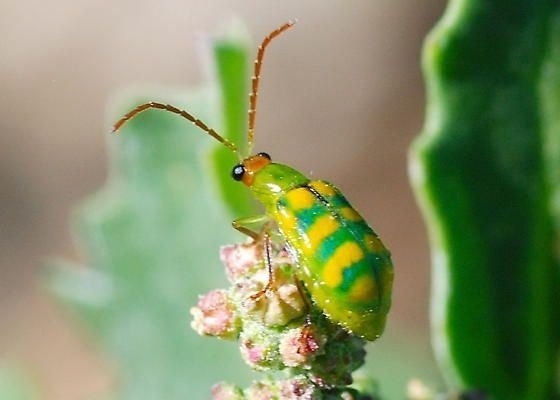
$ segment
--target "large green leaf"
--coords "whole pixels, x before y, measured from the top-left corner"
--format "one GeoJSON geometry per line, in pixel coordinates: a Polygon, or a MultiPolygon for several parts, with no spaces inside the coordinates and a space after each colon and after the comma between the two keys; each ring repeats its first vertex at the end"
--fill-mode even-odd
{"type": "MultiPolygon", "coordinates": [[[[235,345],[201,338],[190,329],[189,306],[196,303],[198,295],[209,289],[224,285],[223,270],[218,258],[219,245],[241,238],[231,230],[231,209],[250,209],[231,205],[245,195],[243,185],[224,188],[216,184],[212,152],[217,144],[199,129],[177,116],[151,109],[124,126],[118,136],[108,136],[111,158],[110,176],[104,188],[85,201],[77,210],[74,221],[80,245],[84,248],[88,267],[63,266],[53,269],[48,277],[50,288],[88,329],[115,368],[118,379],[118,399],[156,399],[176,400],[208,398],[211,384],[223,379],[237,381],[250,372],[242,364],[235,345]],[[231,200],[223,203],[222,197],[231,200]]],[[[151,100],[167,102],[188,110],[211,126],[225,125],[231,140],[240,139],[239,128],[229,112],[220,118],[221,104],[218,99],[244,104],[247,92],[234,91],[220,98],[206,89],[193,94],[177,93],[131,96],[109,115],[112,122],[137,104],[151,100]]],[[[247,64],[246,41],[222,40],[213,49],[217,58],[220,84],[226,89],[247,78],[244,68],[229,68],[234,64],[247,64]]],[[[217,172],[229,177],[231,165],[217,172]]]]}
{"type": "Polygon", "coordinates": [[[554,0],[452,0],[442,20],[430,35],[424,48],[424,67],[428,90],[427,120],[424,130],[413,146],[412,179],[425,215],[431,239],[434,272],[432,301],[434,346],[441,365],[452,383],[460,388],[482,388],[498,399],[550,399],[555,396],[556,358],[559,345],[558,325],[559,295],[558,241],[560,141],[559,30],[560,4],[554,0]]]}

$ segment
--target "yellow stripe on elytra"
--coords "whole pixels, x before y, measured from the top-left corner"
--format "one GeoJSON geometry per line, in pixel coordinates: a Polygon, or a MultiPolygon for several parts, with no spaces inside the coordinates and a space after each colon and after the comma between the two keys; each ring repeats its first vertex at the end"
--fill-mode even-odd
{"type": "Polygon", "coordinates": [[[344,207],[340,209],[340,212],[343,218],[347,220],[355,222],[362,221],[363,219],[353,208],[349,207],[344,207]]]}
{"type": "Polygon", "coordinates": [[[375,253],[381,252],[386,250],[379,238],[374,235],[370,234],[365,234],[364,239],[365,245],[367,249],[368,250],[375,253]]]}
{"type": "Polygon", "coordinates": [[[329,197],[337,195],[336,194],[336,192],[334,188],[328,184],[322,181],[311,181],[309,185],[315,189],[318,193],[325,197],[329,197]]]}
{"type": "Polygon", "coordinates": [[[286,208],[280,208],[278,215],[278,223],[283,230],[289,232],[294,232],[297,227],[297,219],[295,215],[291,211],[286,208]]]}
{"type": "Polygon", "coordinates": [[[364,254],[361,248],[354,242],[348,241],[337,248],[326,263],[322,273],[323,275],[323,279],[326,285],[332,288],[336,287],[342,283],[343,279],[343,270],[364,258],[364,254]]]}
{"type": "Polygon", "coordinates": [[[285,197],[289,203],[290,207],[295,211],[311,208],[317,200],[313,194],[308,189],[304,187],[300,187],[292,190],[287,193],[285,197]]]}
{"type": "Polygon", "coordinates": [[[358,278],[352,285],[350,289],[349,295],[352,300],[359,301],[370,301],[376,299],[378,295],[377,286],[374,277],[370,275],[365,275],[358,278]]]}
{"type": "Polygon", "coordinates": [[[305,251],[308,254],[313,254],[324,239],[332,234],[340,227],[340,223],[336,219],[336,218],[329,214],[327,214],[317,218],[313,224],[308,230],[307,235],[308,240],[306,244],[305,251]]]}

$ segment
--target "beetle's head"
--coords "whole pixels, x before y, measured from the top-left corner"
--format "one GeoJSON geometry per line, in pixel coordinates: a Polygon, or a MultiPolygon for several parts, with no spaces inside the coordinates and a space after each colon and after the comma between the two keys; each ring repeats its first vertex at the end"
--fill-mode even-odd
{"type": "Polygon", "coordinates": [[[239,164],[234,167],[232,171],[232,176],[236,181],[240,181],[249,187],[254,196],[262,203],[266,206],[273,204],[278,196],[296,187],[302,186],[310,180],[296,170],[286,165],[271,162],[270,156],[266,153],[259,153],[245,159],[239,164]]]}
{"type": "Polygon", "coordinates": [[[254,179],[256,173],[271,162],[271,157],[266,153],[262,152],[244,159],[241,163],[234,166],[231,174],[234,180],[243,182],[248,187],[252,186],[254,179]]]}

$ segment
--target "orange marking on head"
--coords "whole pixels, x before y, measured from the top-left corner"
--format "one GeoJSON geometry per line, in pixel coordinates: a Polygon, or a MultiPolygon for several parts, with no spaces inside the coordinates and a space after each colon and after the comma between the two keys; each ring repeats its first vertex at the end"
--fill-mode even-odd
{"type": "Polygon", "coordinates": [[[246,186],[252,186],[254,179],[254,175],[260,170],[271,162],[267,157],[258,154],[253,156],[246,158],[242,163],[245,169],[245,172],[243,176],[242,181],[246,186]]]}

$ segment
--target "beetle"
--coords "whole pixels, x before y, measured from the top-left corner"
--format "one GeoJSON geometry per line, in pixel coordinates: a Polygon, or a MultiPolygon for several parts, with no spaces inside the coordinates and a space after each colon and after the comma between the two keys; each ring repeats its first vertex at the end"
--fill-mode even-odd
{"type": "Polygon", "coordinates": [[[336,186],[323,180],[312,180],[290,166],[273,162],[267,153],[252,154],[254,139],[256,107],[262,63],[266,48],[273,39],[294,25],[295,21],[289,21],[267,35],[258,48],[249,98],[248,145],[248,155],[242,157],[236,145],[225,138],[188,112],[169,104],[150,102],[138,106],[122,117],[113,127],[113,132],[117,132],[125,123],[147,109],[159,109],[176,114],[188,120],[228,148],[239,157],[240,162],[233,167],[231,174],[233,179],[246,185],[255,197],[264,207],[265,213],[259,216],[237,219],[232,224],[235,229],[251,237],[257,242],[264,241],[266,253],[266,263],[269,269],[269,281],[265,288],[253,297],[257,297],[274,288],[270,259],[270,231],[274,225],[296,264],[295,273],[309,293],[312,300],[328,318],[350,332],[368,340],[376,340],[384,329],[387,314],[390,308],[393,277],[394,273],[390,253],[373,230],[350,204],[336,186]],[[263,228],[258,233],[248,228],[255,224],[262,224],[263,228]]]}

